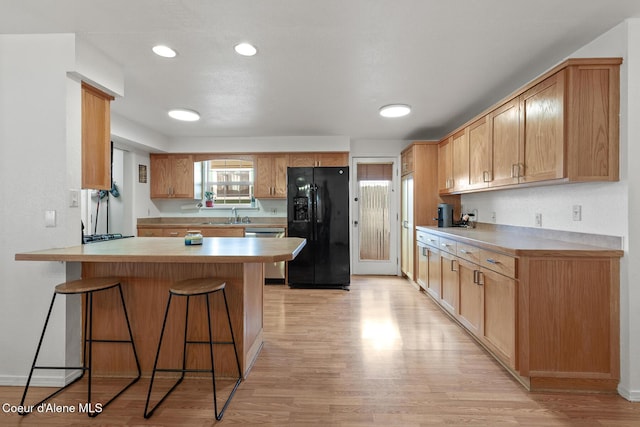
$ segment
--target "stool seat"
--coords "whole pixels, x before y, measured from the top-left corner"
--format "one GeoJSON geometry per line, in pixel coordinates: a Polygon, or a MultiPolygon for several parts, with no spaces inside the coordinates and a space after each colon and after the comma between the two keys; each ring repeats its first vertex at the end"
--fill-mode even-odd
{"type": "Polygon", "coordinates": [[[198,278],[194,279],[189,279],[176,282],[172,284],[169,291],[175,295],[189,296],[205,294],[215,292],[224,289],[226,284],[225,281],[213,278],[198,278]]]}
{"type": "Polygon", "coordinates": [[[55,288],[55,292],[61,294],[71,294],[101,291],[116,286],[121,282],[117,277],[95,277],[97,278],[80,279],[59,284],[55,288]]]}

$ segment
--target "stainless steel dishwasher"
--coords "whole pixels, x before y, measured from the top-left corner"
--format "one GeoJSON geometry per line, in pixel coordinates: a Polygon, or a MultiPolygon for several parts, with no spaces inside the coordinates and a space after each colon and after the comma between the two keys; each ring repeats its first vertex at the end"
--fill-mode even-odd
{"type": "MultiPolygon", "coordinates": [[[[245,238],[281,238],[285,237],[285,229],[276,227],[247,227],[245,230],[245,238]]],[[[277,262],[265,263],[265,283],[284,283],[285,275],[285,261],[277,262]]]]}

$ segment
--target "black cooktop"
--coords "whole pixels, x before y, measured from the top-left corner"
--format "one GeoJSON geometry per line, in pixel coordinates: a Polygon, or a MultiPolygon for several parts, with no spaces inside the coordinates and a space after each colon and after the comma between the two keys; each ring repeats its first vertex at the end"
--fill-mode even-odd
{"type": "Polygon", "coordinates": [[[135,237],[132,235],[123,235],[119,233],[113,233],[109,234],[101,234],[87,235],[83,235],[83,244],[88,243],[92,243],[118,239],[135,237]]]}

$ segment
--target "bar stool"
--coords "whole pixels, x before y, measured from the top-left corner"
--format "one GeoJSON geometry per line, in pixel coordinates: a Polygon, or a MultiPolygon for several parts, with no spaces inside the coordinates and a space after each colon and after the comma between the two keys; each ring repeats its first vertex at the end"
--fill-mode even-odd
{"type": "Polygon", "coordinates": [[[144,417],[149,418],[158,407],[182,381],[186,372],[201,372],[211,373],[213,386],[213,399],[215,416],[217,420],[221,420],[225,411],[237,389],[242,379],[241,368],[231,322],[225,289],[226,282],[212,278],[198,278],[174,282],[169,290],[169,295],[152,374],[145,406],[144,417]],[[185,322],[184,335],[182,368],[176,368],[162,369],[157,367],[171,302],[174,296],[186,296],[185,322]],[[228,344],[233,345],[238,373],[234,386],[220,412],[218,410],[215,375],[213,344],[228,344]],[[192,296],[203,296],[206,301],[209,341],[192,341],[187,338],[188,329],[189,303],[192,296]],[[231,341],[213,341],[211,326],[211,313],[209,295],[222,291],[231,338],[231,341]],[[181,376],[177,381],[157,403],[154,407],[148,410],[155,376],[157,372],[180,372],[181,376]],[[211,366],[211,370],[191,369],[186,368],[187,344],[207,344],[209,348],[209,353],[211,366]]]}
{"type": "MultiPolygon", "coordinates": [[[[98,277],[96,278],[82,279],[63,283],[56,286],[53,295],[39,342],[20,404],[23,408],[34,370],[38,369],[55,370],[82,370],[81,375],[66,385],[60,388],[37,403],[31,406],[35,408],[60,392],[81,379],[88,370],[87,403],[89,405],[88,416],[95,417],[109,404],[140,379],[141,369],[126,308],[120,280],[114,277],[98,277]],[[75,294],[83,294],[85,298],[84,332],[83,347],[83,365],[78,367],[66,366],[40,366],[36,365],[49,320],[58,294],[68,295],[75,294]],[[137,376],[127,385],[108,401],[102,404],[100,410],[92,410],[91,400],[92,382],[92,366],[93,342],[112,343],[129,343],[132,349],[137,368],[137,376]],[[93,293],[104,291],[115,287],[118,289],[129,334],[129,340],[117,340],[95,339],[92,332],[93,318],[93,293]]],[[[20,412],[20,415],[25,415],[29,412],[20,412]]]]}

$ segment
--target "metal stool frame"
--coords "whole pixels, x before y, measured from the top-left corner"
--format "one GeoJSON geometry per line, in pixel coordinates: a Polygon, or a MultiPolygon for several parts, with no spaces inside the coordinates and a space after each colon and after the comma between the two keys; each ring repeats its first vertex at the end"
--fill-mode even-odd
{"type": "Polygon", "coordinates": [[[242,380],[242,374],[227,301],[226,293],[223,285],[221,289],[204,291],[191,295],[186,295],[170,290],[156,355],[144,411],[144,418],[150,418],[154,412],[175,389],[183,381],[185,372],[196,373],[211,373],[212,377],[214,410],[216,420],[221,420],[230,402],[242,380]],[[182,367],[181,369],[162,369],[157,367],[159,357],[171,302],[174,295],[177,296],[186,296],[185,322],[182,367]],[[238,372],[238,377],[231,392],[219,413],[218,411],[217,396],[216,389],[213,344],[233,344],[238,372]],[[188,327],[189,305],[191,296],[204,296],[206,300],[209,341],[192,341],[187,339],[188,327]],[[228,323],[231,334],[231,341],[213,341],[211,326],[211,312],[210,308],[209,295],[222,290],[228,323]],[[187,344],[209,344],[211,369],[210,370],[188,369],[186,366],[186,354],[187,344]],[[180,372],[181,376],[177,381],[152,408],[148,410],[151,395],[156,372],[180,372]]]}
{"type": "MultiPolygon", "coordinates": [[[[108,401],[103,404],[100,411],[87,411],[88,417],[94,417],[98,415],[112,402],[140,379],[141,375],[141,369],[133,338],[133,336],[120,282],[107,287],[96,290],[72,292],[67,292],[64,294],[84,294],[86,310],[84,320],[83,359],[83,365],[75,367],[71,366],[36,366],[37,361],[45,335],[46,331],[58,292],[54,291],[40,339],[37,347],[36,352],[19,406],[23,408],[34,370],[38,369],[49,370],[81,370],[82,372],[80,376],[69,383],[61,387],[37,403],[29,406],[37,407],[49,399],[57,395],[64,390],[84,377],[85,372],[88,370],[87,403],[91,405],[92,373],[92,364],[93,342],[112,343],[127,343],[131,344],[137,368],[137,376],[127,385],[108,401]],[[117,286],[120,296],[129,334],[129,340],[116,340],[94,339],[92,331],[93,319],[93,293],[110,289],[117,286]],[[87,358],[87,343],[89,348],[87,358]]],[[[26,415],[30,412],[19,412],[20,415],[26,415]]]]}

